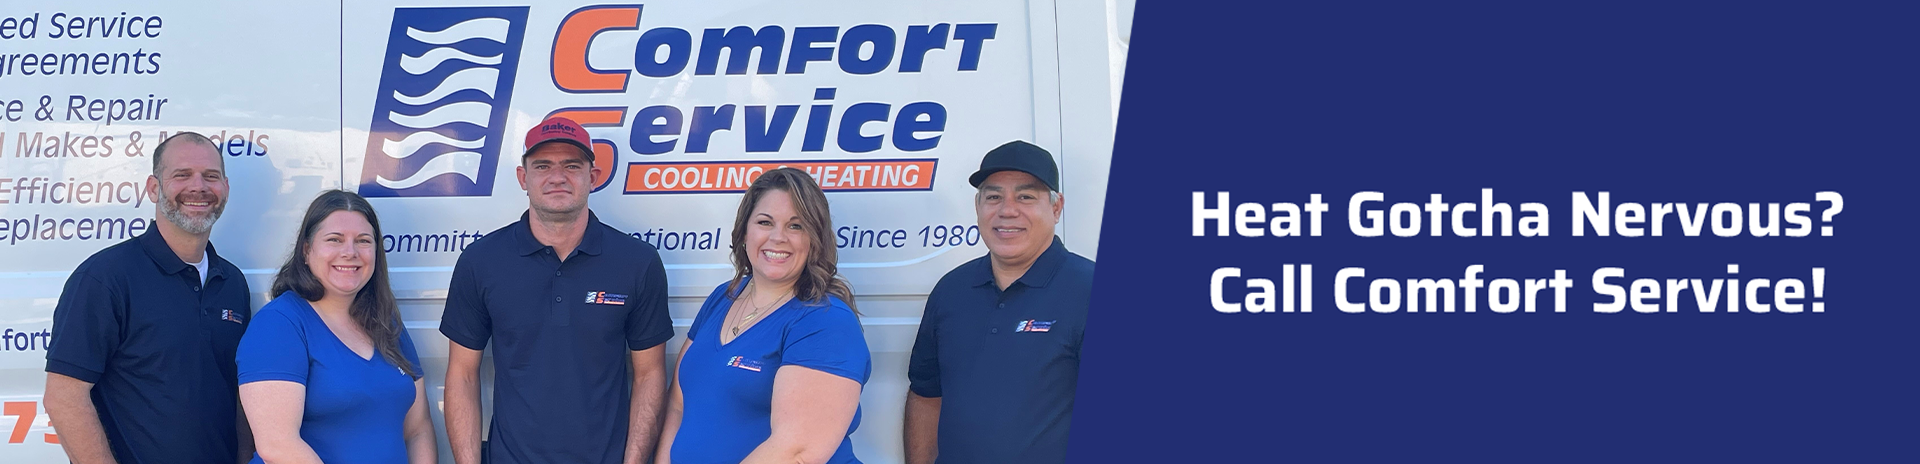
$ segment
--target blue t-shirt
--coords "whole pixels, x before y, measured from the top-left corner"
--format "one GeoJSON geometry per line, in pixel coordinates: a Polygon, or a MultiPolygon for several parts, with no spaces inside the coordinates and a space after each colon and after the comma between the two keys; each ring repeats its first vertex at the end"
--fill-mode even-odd
{"type": "MultiPolygon", "coordinates": [[[[306,393],[300,436],[324,462],[407,463],[407,451],[403,433],[405,418],[415,399],[414,380],[375,350],[370,359],[360,357],[337,338],[307,301],[288,291],[261,308],[241,341],[236,359],[239,383],[280,380],[304,384],[306,393]]],[[[402,329],[399,348],[417,372],[421,372],[419,358],[409,335],[402,329]]],[[[263,462],[256,453],[252,463],[263,462]]]]}
{"type": "MultiPolygon", "coordinates": [[[[852,379],[864,385],[871,372],[870,354],[857,316],[840,298],[830,296],[821,304],[809,304],[794,298],[723,346],[719,342],[727,311],[734,301],[724,282],[707,298],[688,333],[691,343],[681,357],[678,370],[683,402],[683,416],[671,450],[674,464],[738,463],[772,434],[770,421],[775,373],[783,365],[797,365],[852,379]]],[[[843,439],[828,464],[856,463],[850,439],[843,439]]],[[[860,425],[858,409],[847,431],[849,435],[860,425]]]]}

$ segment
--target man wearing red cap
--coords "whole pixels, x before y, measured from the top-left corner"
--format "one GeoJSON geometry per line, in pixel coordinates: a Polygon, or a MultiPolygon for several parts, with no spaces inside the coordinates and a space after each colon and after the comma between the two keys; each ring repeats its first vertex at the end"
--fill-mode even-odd
{"type": "Polygon", "coordinates": [[[599,174],[586,130],[570,119],[553,116],[528,131],[522,161],[515,174],[529,198],[529,209],[517,222],[488,234],[465,249],[455,266],[440,330],[450,341],[445,394],[445,421],[457,464],[498,463],[637,463],[652,455],[666,383],[662,344],[674,335],[668,315],[666,271],[654,247],[600,222],[587,207],[593,179],[599,174]],[[478,373],[481,351],[494,341],[494,417],[483,441],[478,373]]]}

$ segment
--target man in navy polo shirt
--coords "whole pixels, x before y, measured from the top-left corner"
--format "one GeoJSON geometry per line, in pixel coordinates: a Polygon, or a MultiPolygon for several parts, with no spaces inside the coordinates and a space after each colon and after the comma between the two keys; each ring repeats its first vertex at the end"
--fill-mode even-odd
{"type": "Polygon", "coordinates": [[[594,179],[599,174],[586,130],[570,119],[549,118],[527,132],[522,163],[515,173],[531,204],[519,221],[488,234],[466,248],[455,266],[440,331],[451,340],[445,394],[445,421],[455,460],[458,464],[493,463],[637,463],[653,455],[666,386],[663,343],[674,336],[667,310],[668,290],[664,267],[654,247],[600,222],[587,206],[594,179]],[[494,413],[483,452],[478,374],[481,352],[494,341],[494,413]]]}
{"type": "Polygon", "coordinates": [[[219,256],[209,241],[211,228],[225,208],[229,186],[223,160],[213,142],[198,134],[185,132],[168,138],[154,148],[152,174],[146,182],[146,195],[156,206],[156,218],[143,235],[106,248],[88,258],[69,276],[53,314],[53,340],[47,353],[45,403],[68,458],[75,463],[195,463],[244,462],[252,453],[250,436],[238,412],[235,351],[251,314],[250,290],[239,268],[219,256]]]}
{"type": "Polygon", "coordinates": [[[969,181],[978,189],[975,202],[978,227],[990,253],[956,268],[941,279],[929,295],[910,360],[909,387],[904,427],[906,456],[908,464],[1011,463],[1063,463],[1073,404],[1093,273],[1093,261],[1068,251],[1053,233],[1064,207],[1055,162],[1047,151],[1026,142],[1015,140],[990,151],[969,181]]]}

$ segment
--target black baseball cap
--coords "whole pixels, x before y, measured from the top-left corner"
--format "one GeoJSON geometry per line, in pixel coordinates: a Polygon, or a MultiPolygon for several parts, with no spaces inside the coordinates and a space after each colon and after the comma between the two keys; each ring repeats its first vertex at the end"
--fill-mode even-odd
{"type": "Polygon", "coordinates": [[[1004,144],[988,152],[985,156],[978,171],[972,174],[969,179],[971,185],[976,188],[994,173],[1010,170],[1024,172],[1034,176],[1044,183],[1053,191],[1060,191],[1058,180],[1058,168],[1051,154],[1043,148],[1024,141],[1016,140],[1004,144]]]}

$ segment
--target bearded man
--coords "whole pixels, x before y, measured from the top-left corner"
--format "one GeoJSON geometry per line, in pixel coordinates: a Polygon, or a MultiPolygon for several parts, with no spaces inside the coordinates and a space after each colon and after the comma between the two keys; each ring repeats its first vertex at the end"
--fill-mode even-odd
{"type": "Polygon", "coordinates": [[[215,143],[200,134],[185,132],[168,137],[152,152],[153,169],[144,190],[156,207],[156,217],[144,234],[99,251],[83,262],[68,278],[53,314],[53,339],[47,354],[45,406],[58,431],[61,446],[73,463],[188,463],[245,462],[252,454],[251,438],[238,405],[234,352],[251,316],[250,291],[240,269],[220,256],[209,242],[211,230],[227,203],[229,187],[223,159],[215,143]]]}

